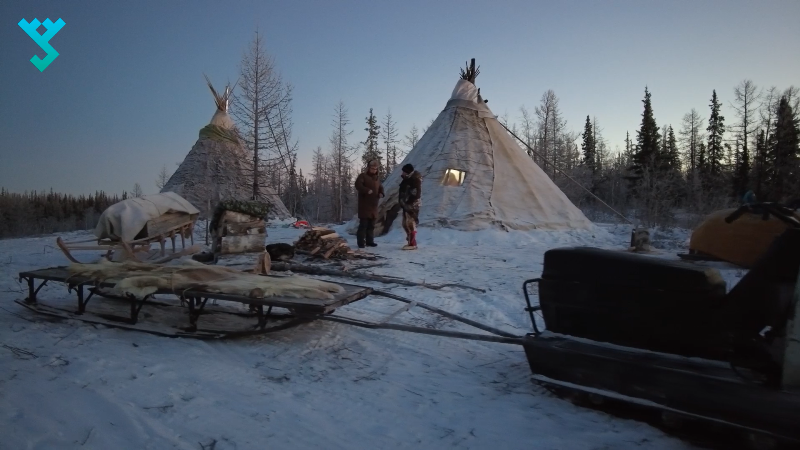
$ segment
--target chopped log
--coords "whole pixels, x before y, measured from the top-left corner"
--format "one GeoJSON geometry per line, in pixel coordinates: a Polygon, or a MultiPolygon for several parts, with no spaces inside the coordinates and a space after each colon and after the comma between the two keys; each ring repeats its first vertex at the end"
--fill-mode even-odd
{"type": "Polygon", "coordinates": [[[314,275],[318,275],[360,279],[390,284],[398,284],[406,286],[419,286],[434,290],[440,290],[446,287],[456,287],[474,290],[480,292],[487,292],[483,289],[459,284],[450,284],[436,285],[425,283],[414,282],[398,278],[391,278],[382,276],[349,272],[339,270],[327,269],[312,265],[294,263],[274,262],[272,265],[272,270],[277,271],[289,271],[314,275]]]}
{"type": "Polygon", "coordinates": [[[309,255],[321,257],[325,259],[335,258],[338,259],[349,259],[350,250],[345,239],[339,235],[333,230],[320,227],[314,227],[303,234],[295,243],[296,251],[300,253],[307,252],[309,255]]]}

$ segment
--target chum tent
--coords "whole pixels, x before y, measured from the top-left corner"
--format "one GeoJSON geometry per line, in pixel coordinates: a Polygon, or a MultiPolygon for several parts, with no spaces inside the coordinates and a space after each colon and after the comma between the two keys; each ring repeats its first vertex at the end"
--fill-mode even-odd
{"type": "MultiPolygon", "coordinates": [[[[200,130],[198,139],[183,161],[161,190],[162,193],[174,192],[187,200],[199,210],[201,218],[210,219],[217,204],[225,200],[252,200],[251,167],[252,163],[242,143],[237,130],[228,113],[229,100],[233,89],[228,85],[222,94],[218,94],[207,77],[206,79],[216,104],[216,110],[209,124],[200,130]]],[[[260,201],[270,205],[269,218],[287,219],[290,214],[278,195],[269,186],[260,186],[260,201]]]]}
{"type": "MultiPolygon", "coordinates": [[[[592,224],[543,171],[516,143],[481,98],[474,82],[474,74],[469,80],[462,69],[462,78],[457,83],[445,107],[404,160],[390,174],[383,183],[385,196],[380,203],[375,231],[376,235],[386,234],[393,223],[399,227],[402,213],[398,204],[398,195],[402,166],[410,162],[422,176],[422,198],[419,219],[421,226],[439,226],[465,230],[476,230],[494,227],[519,230],[544,229],[590,229],[592,224]]],[[[355,232],[358,221],[357,217],[348,226],[348,232],[355,232]]]]}

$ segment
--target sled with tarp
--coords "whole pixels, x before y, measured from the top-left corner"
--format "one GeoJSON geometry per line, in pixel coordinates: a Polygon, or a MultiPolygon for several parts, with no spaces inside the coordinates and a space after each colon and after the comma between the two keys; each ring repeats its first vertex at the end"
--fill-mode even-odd
{"type": "Polygon", "coordinates": [[[180,239],[182,251],[190,254],[191,246],[187,248],[186,241],[194,245],[193,230],[200,211],[176,193],[168,192],[127,199],[110,206],[102,214],[94,232],[95,238],[71,241],[65,241],[58,236],[56,242],[57,246],[72,263],[80,262],[72,253],[78,251],[101,251],[106,258],[115,260],[132,259],[142,260],[166,257],[166,241],[171,241],[172,253],[177,252],[176,240],[180,239]],[[158,244],[160,248],[156,253],[150,251],[153,244],[158,244]]]}
{"type": "MultiPolygon", "coordinates": [[[[702,265],[592,248],[565,248],[546,251],[542,277],[526,281],[523,288],[534,331],[525,337],[523,343],[534,381],[587,406],[600,405],[605,408],[638,409],[657,424],[674,430],[682,424],[699,423],[705,428],[721,427],[741,443],[750,442],[757,448],[799,448],[800,437],[800,221],[780,208],[762,203],[761,213],[788,226],[746,275],[729,291],[718,270],[702,265]],[[539,305],[531,304],[528,287],[538,285],[539,305]],[[547,329],[541,330],[536,320],[540,313],[547,329]]],[[[747,211],[748,205],[726,217],[731,223],[747,211]]]]}

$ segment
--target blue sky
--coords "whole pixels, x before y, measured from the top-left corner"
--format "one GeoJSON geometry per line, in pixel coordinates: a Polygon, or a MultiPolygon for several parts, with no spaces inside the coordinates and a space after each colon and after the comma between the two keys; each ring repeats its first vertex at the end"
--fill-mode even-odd
{"type": "Polygon", "coordinates": [[[237,79],[238,65],[257,27],[284,78],[294,85],[295,137],[299,139],[301,167],[309,167],[311,151],[319,145],[327,150],[334,106],[341,99],[349,109],[353,142],[364,139],[364,120],[371,106],[382,117],[390,107],[403,135],[414,124],[421,128],[443,108],[466,60],[475,56],[482,70],[477,82],[494,113],[517,119],[521,104],[532,110],[545,90],[554,89],[570,128],[580,130],[587,114],[597,117],[611,148],[622,146],[627,130],[634,136],[639,124],[644,85],[650,86],[657,123],[679,127],[681,117],[693,107],[706,117],[712,89],[718,90],[728,123],[733,120],[733,86],[748,77],[761,87],[800,85],[800,1],[546,1],[301,1],[28,1],[5,0],[0,7],[0,185],[13,191],[50,189],[77,194],[102,190],[119,193],[139,182],[146,193],[156,192],[155,178],[163,164],[173,171],[197,139],[197,131],[209,121],[215,108],[203,78],[205,72],[217,86],[237,79]],[[61,55],[42,73],[28,60],[45,55],[17,24],[22,19],[64,19],[66,26],[49,42],[61,55]]]}

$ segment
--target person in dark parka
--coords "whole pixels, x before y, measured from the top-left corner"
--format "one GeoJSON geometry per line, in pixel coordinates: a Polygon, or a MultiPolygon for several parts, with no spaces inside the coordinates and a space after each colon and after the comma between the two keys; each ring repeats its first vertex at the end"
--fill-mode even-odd
{"type": "Polygon", "coordinates": [[[419,221],[419,214],[421,203],[421,188],[422,176],[410,163],[403,166],[401,175],[403,179],[401,182],[399,190],[399,203],[403,211],[403,220],[402,224],[407,236],[407,245],[403,246],[403,250],[417,250],[416,233],[416,228],[419,221]]]}
{"type": "Polygon", "coordinates": [[[356,180],[354,185],[358,195],[358,211],[359,225],[357,233],[357,243],[359,248],[363,248],[366,246],[374,247],[378,245],[374,241],[374,228],[378,213],[378,206],[380,198],[384,196],[384,191],[378,173],[378,160],[371,160],[367,166],[367,170],[359,175],[356,180]]]}

